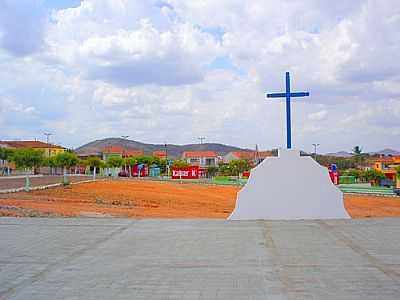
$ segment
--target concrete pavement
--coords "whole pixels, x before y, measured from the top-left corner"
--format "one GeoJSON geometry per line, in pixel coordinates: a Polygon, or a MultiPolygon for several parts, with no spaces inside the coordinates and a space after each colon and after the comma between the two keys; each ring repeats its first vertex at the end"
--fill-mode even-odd
{"type": "Polygon", "coordinates": [[[254,221],[90,219],[22,218],[0,218],[0,299],[220,299],[400,299],[400,219],[380,219],[313,221],[254,221]]]}

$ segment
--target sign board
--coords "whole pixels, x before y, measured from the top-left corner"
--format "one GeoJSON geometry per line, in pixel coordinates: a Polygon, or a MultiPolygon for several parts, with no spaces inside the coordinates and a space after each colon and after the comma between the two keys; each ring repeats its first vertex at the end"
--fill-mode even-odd
{"type": "Polygon", "coordinates": [[[200,168],[197,166],[188,166],[190,167],[178,168],[172,168],[172,179],[198,179],[200,176],[200,168]]]}

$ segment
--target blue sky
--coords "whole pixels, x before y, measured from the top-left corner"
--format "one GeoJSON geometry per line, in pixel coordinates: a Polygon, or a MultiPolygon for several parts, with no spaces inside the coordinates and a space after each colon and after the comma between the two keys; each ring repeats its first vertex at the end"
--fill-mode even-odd
{"type": "Polygon", "coordinates": [[[0,139],[44,139],[43,132],[53,132],[52,140],[69,147],[76,147],[91,140],[114,136],[128,135],[133,139],[154,143],[196,143],[198,136],[205,136],[207,142],[218,142],[253,148],[269,149],[285,145],[285,119],[284,102],[265,99],[265,92],[283,91],[284,87],[284,72],[291,71],[293,90],[309,90],[312,96],[293,102],[293,145],[312,152],[312,143],[320,143],[321,152],[348,150],[360,144],[367,152],[389,147],[400,150],[400,62],[396,58],[400,52],[400,4],[396,1],[315,1],[217,0],[191,1],[173,0],[154,1],[94,0],[77,1],[23,0],[19,1],[5,0],[0,3],[0,112],[0,139]]]}
{"type": "Polygon", "coordinates": [[[80,5],[81,1],[79,0],[48,0],[44,1],[44,3],[45,6],[51,9],[62,9],[78,7],[80,5]]]}

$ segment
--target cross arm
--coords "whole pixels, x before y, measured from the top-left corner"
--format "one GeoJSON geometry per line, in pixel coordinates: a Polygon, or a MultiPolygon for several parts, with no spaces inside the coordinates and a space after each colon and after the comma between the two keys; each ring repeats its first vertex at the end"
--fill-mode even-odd
{"type": "Polygon", "coordinates": [[[266,97],[269,98],[284,98],[286,97],[286,93],[272,93],[270,94],[266,94],[266,97]]]}
{"type": "Polygon", "coordinates": [[[309,96],[309,92],[294,92],[289,94],[291,95],[289,96],[294,97],[302,97],[309,96]]]}
{"type": "MultiPolygon", "coordinates": [[[[288,94],[286,93],[273,93],[269,94],[266,94],[266,97],[269,98],[284,98],[288,96],[288,94]]],[[[302,97],[309,96],[309,92],[293,92],[289,94],[289,97],[302,97]]]]}

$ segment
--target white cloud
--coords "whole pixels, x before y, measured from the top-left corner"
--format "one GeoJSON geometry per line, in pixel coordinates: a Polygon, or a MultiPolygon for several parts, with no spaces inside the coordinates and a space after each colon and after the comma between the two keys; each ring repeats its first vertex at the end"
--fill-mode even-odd
{"type": "Polygon", "coordinates": [[[325,110],[320,110],[322,111],[315,112],[308,115],[308,117],[310,120],[317,121],[323,120],[327,115],[329,113],[325,110]]]}
{"type": "Polygon", "coordinates": [[[105,5],[98,5],[98,1],[91,0],[83,2],[80,7],[54,13],[53,19],[56,24],[50,28],[46,39],[49,46],[47,59],[58,61],[71,67],[91,79],[101,80],[122,86],[131,86],[145,84],[176,85],[193,83],[202,80],[203,74],[203,67],[210,63],[218,54],[220,46],[218,41],[211,35],[202,31],[188,23],[176,23],[168,20],[164,15],[162,9],[151,4],[138,4],[140,1],[104,1],[105,5]],[[137,8],[145,14],[138,15],[137,8]]]}
{"type": "Polygon", "coordinates": [[[51,128],[59,137],[60,142],[77,145],[92,139],[127,134],[136,139],[151,142],[196,142],[199,135],[205,135],[208,140],[250,147],[272,148],[285,144],[284,101],[264,99],[264,92],[282,91],[284,87],[284,72],[288,70],[292,73],[292,89],[310,91],[311,97],[293,100],[293,140],[296,147],[312,150],[311,143],[320,142],[322,152],[351,149],[355,144],[363,145],[365,149],[375,150],[386,147],[400,148],[400,75],[400,61],[396,60],[400,49],[398,30],[400,23],[400,5],[395,1],[276,1],[205,0],[201,1],[166,0],[162,1],[84,0],[79,7],[54,11],[50,17],[36,6],[30,6],[31,16],[9,1],[0,14],[8,17],[0,22],[1,45],[6,51],[0,51],[0,99],[9,99],[0,112],[1,125],[8,138],[15,134],[36,135],[51,128]],[[28,29],[35,22],[40,25],[31,36],[28,29]],[[23,22],[13,29],[13,23],[26,17],[28,26],[23,22]],[[218,66],[213,60],[223,57],[218,66]],[[15,112],[16,118],[6,117],[15,112]],[[35,39],[26,40],[27,34],[35,39]]]}

